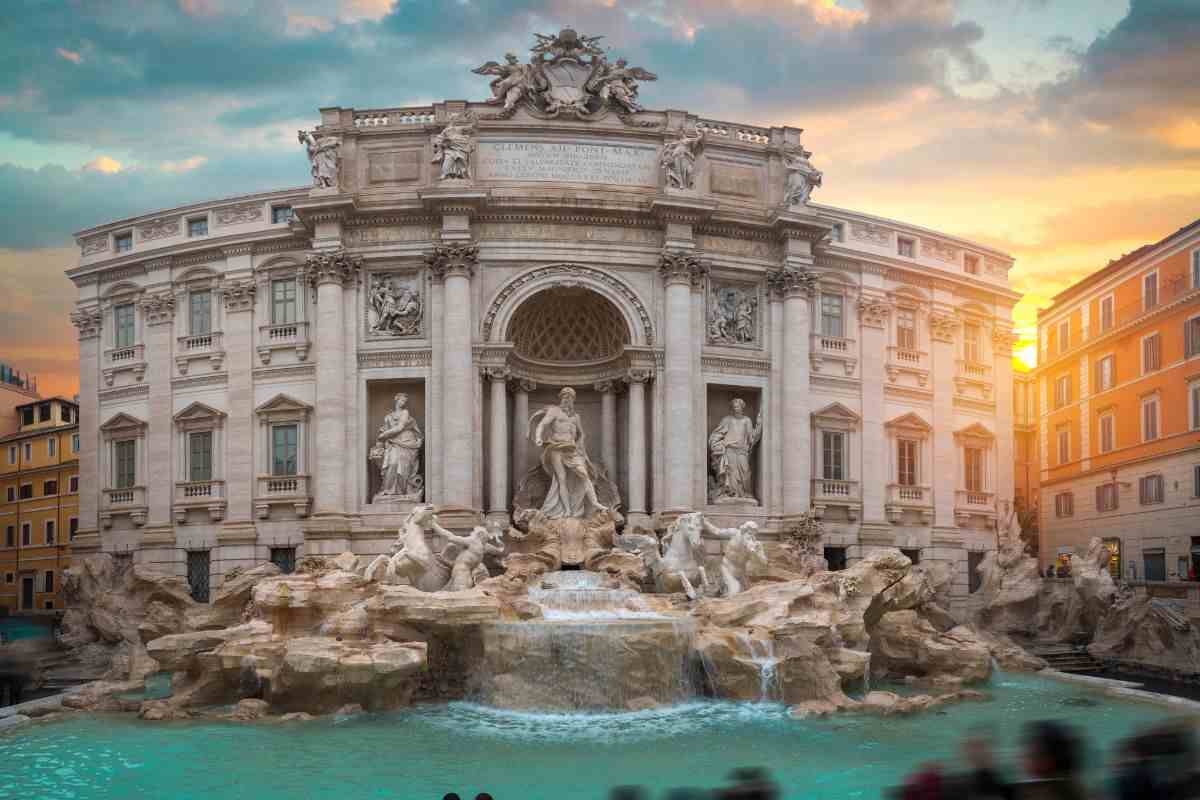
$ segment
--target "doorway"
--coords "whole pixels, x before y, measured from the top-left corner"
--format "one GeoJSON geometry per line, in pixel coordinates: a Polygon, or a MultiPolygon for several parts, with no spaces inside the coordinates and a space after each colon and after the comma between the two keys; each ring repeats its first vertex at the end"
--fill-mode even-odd
{"type": "Polygon", "coordinates": [[[1144,564],[1145,581],[1166,581],[1166,571],[1165,548],[1154,548],[1143,550],[1144,564]]]}
{"type": "Polygon", "coordinates": [[[31,610],[34,608],[35,584],[34,576],[22,576],[21,581],[21,606],[22,610],[31,610]]]}

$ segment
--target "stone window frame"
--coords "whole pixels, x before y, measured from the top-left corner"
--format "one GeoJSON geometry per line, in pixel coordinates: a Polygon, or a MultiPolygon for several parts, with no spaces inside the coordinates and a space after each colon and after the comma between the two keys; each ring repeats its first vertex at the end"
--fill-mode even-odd
{"type": "Polygon", "coordinates": [[[1060,492],[1055,495],[1055,512],[1056,518],[1062,518],[1074,516],[1073,498],[1073,492],[1069,491],[1060,492]]]}
{"type": "Polygon", "coordinates": [[[116,284],[105,292],[99,303],[102,318],[102,340],[107,345],[103,351],[103,375],[106,385],[112,386],[116,375],[127,370],[132,371],[139,382],[145,374],[146,364],[144,351],[145,331],[145,317],[140,301],[145,293],[144,287],[125,281],[116,284]],[[127,347],[117,347],[116,307],[132,305],[134,323],[132,344],[127,347]],[[132,351],[127,356],[124,351],[132,351]]]}
{"type": "Polygon", "coordinates": [[[1061,355],[1067,352],[1070,348],[1070,315],[1068,314],[1066,318],[1059,320],[1056,324],[1056,345],[1057,355],[1061,355]]]}
{"type": "Polygon", "coordinates": [[[261,453],[257,460],[257,471],[255,497],[255,513],[258,518],[270,517],[271,505],[288,505],[294,508],[298,516],[305,517],[311,504],[311,478],[308,472],[312,430],[311,418],[315,407],[286,394],[280,392],[254,410],[260,428],[257,436],[261,453]],[[297,427],[297,468],[295,476],[274,476],[272,472],[273,447],[272,440],[274,426],[294,423],[297,427]],[[295,493],[272,495],[264,494],[263,486],[278,477],[293,478],[297,480],[295,493]]]}
{"type": "Polygon", "coordinates": [[[191,403],[173,416],[174,427],[176,432],[178,456],[176,460],[176,483],[192,483],[190,476],[190,433],[212,433],[211,474],[207,482],[220,482],[224,480],[224,463],[225,447],[224,426],[227,416],[225,412],[197,401],[191,403]]]}
{"type": "Polygon", "coordinates": [[[1195,431],[1200,430],[1200,376],[1196,376],[1187,381],[1187,393],[1188,414],[1189,431],[1195,431]]]}
{"type": "Polygon", "coordinates": [[[981,258],[978,255],[971,253],[963,252],[963,269],[965,274],[972,275],[980,275],[981,258]],[[971,267],[972,263],[974,266],[973,270],[971,267]]]}
{"type": "Polygon", "coordinates": [[[1139,430],[1141,443],[1149,443],[1163,438],[1162,421],[1162,405],[1160,393],[1157,389],[1142,395],[1139,399],[1139,430]],[[1154,404],[1154,436],[1147,438],[1146,411],[1149,404],[1154,404]]]}
{"type": "Polygon", "coordinates": [[[1159,331],[1155,331],[1139,337],[1139,353],[1140,375],[1143,376],[1156,372],[1162,369],[1162,365],[1163,355],[1162,338],[1159,331]],[[1147,366],[1147,343],[1157,338],[1157,342],[1154,348],[1156,364],[1152,367],[1147,366]]]}
{"type": "Polygon", "coordinates": [[[115,231],[111,234],[112,238],[112,251],[116,254],[132,252],[134,245],[134,233],[132,228],[124,230],[115,231]],[[128,240],[128,247],[121,248],[119,243],[123,240],[128,240]]]}
{"type": "Polygon", "coordinates": [[[56,519],[47,519],[43,521],[43,543],[46,545],[52,545],[57,543],[58,533],[56,519]]]}
{"type": "Polygon", "coordinates": [[[1072,376],[1070,370],[1055,377],[1054,382],[1054,409],[1057,410],[1069,406],[1072,402],[1072,376]],[[1064,385],[1065,381],[1065,391],[1060,391],[1060,386],[1064,385]]]}
{"type": "Polygon", "coordinates": [[[1159,279],[1159,270],[1155,268],[1142,274],[1139,279],[1142,308],[1143,312],[1156,308],[1161,302],[1162,289],[1159,279]],[[1149,294],[1146,290],[1147,284],[1152,277],[1154,280],[1154,300],[1151,304],[1149,294]]]}
{"type": "Polygon", "coordinates": [[[915,237],[898,234],[896,242],[897,256],[905,258],[916,259],[918,254],[917,249],[917,241],[915,237]],[[908,252],[904,252],[906,243],[908,252]]]}
{"type": "Polygon", "coordinates": [[[899,485],[898,441],[902,439],[918,441],[915,486],[926,489],[930,489],[926,482],[928,476],[933,436],[933,427],[915,412],[909,411],[883,424],[889,445],[889,463],[888,476],[890,485],[899,485]]]}
{"type": "Polygon", "coordinates": [[[995,493],[997,485],[998,467],[996,460],[998,451],[995,434],[980,422],[974,422],[954,433],[958,459],[958,476],[956,480],[959,490],[983,493],[995,493]],[[978,449],[982,451],[981,468],[982,472],[980,489],[968,489],[966,485],[966,449],[978,449]]]}
{"type": "MultiPolygon", "coordinates": [[[[431,335],[430,328],[431,323],[429,310],[431,295],[427,270],[418,262],[400,261],[400,262],[372,264],[362,270],[361,313],[363,340],[371,342],[390,341],[403,341],[407,342],[429,340],[431,335]],[[404,281],[411,281],[419,291],[422,308],[420,328],[417,333],[401,336],[371,332],[370,326],[370,295],[373,280],[380,275],[394,276],[404,281]]],[[[298,297],[297,312],[299,317],[302,304],[299,299],[301,288],[298,278],[298,297]]],[[[269,312],[273,315],[273,299],[271,299],[269,312]]],[[[268,282],[268,292],[272,291],[272,282],[268,282]]]]}
{"type": "Polygon", "coordinates": [[[121,488],[144,489],[148,467],[146,444],[148,423],[124,412],[119,412],[98,428],[101,436],[101,455],[99,472],[102,476],[101,488],[105,490],[116,489],[114,446],[115,442],[133,440],[135,444],[135,476],[133,486],[121,488]]]}
{"type": "Polygon", "coordinates": [[[840,402],[833,402],[819,410],[811,413],[812,439],[812,476],[824,479],[824,459],[822,434],[826,432],[835,432],[844,434],[843,468],[844,478],[829,480],[858,481],[861,468],[851,457],[856,451],[855,435],[861,435],[861,416],[840,402]]]}
{"type": "Polygon", "coordinates": [[[859,360],[860,338],[858,334],[861,322],[855,300],[860,294],[860,287],[839,272],[823,272],[818,275],[816,289],[810,302],[810,354],[811,368],[816,372],[822,371],[823,362],[827,360],[841,363],[846,376],[854,376],[859,360]],[[823,325],[822,300],[825,295],[835,295],[841,297],[842,315],[842,336],[825,335],[822,331],[823,325]],[[826,347],[823,343],[826,339],[832,347],[826,347]]]}
{"type": "Polygon", "coordinates": [[[1115,292],[1109,292],[1098,299],[1098,319],[1097,324],[1099,328],[1099,333],[1105,333],[1115,327],[1115,292]],[[1106,301],[1109,305],[1108,324],[1105,326],[1105,317],[1104,308],[1106,301]]]}
{"type": "Polygon", "coordinates": [[[1184,360],[1200,357],[1200,341],[1193,347],[1192,330],[1193,326],[1200,327],[1200,313],[1187,317],[1184,321],[1183,333],[1184,345],[1184,360]]]}
{"type": "Polygon", "coordinates": [[[289,203],[275,203],[270,206],[269,224],[274,225],[289,225],[291,220],[295,218],[295,213],[293,205],[289,203]],[[278,210],[288,209],[288,218],[284,220],[276,220],[278,210]]]}
{"type": "Polygon", "coordinates": [[[175,363],[180,375],[187,375],[193,360],[207,360],[214,371],[221,369],[224,363],[223,334],[225,314],[221,288],[221,275],[212,266],[200,266],[183,273],[172,285],[171,290],[175,299],[175,309],[173,333],[176,341],[175,363]],[[209,331],[198,333],[191,331],[191,296],[204,292],[209,292],[209,331]]]}
{"type": "Polygon", "coordinates": [[[203,213],[186,217],[184,226],[187,238],[209,237],[212,224],[208,211],[203,213]],[[205,227],[203,233],[192,233],[192,224],[198,222],[203,222],[205,227]]]}
{"type": "Polygon", "coordinates": [[[20,547],[27,547],[32,546],[32,521],[25,521],[20,523],[20,547]]]}
{"type": "Polygon", "coordinates": [[[1164,503],[1166,492],[1165,481],[1162,473],[1151,473],[1139,477],[1138,486],[1139,505],[1155,505],[1164,503]]]}
{"type": "Polygon", "coordinates": [[[901,347],[899,341],[899,311],[904,310],[912,313],[915,327],[914,334],[914,347],[910,350],[924,354],[928,353],[929,337],[928,326],[923,324],[923,318],[928,314],[929,304],[928,297],[918,289],[905,285],[897,288],[888,294],[896,310],[888,327],[890,344],[900,349],[910,349],[901,347]]]}
{"type": "Polygon", "coordinates": [[[1057,460],[1055,465],[1062,466],[1071,462],[1071,426],[1069,422],[1064,422],[1055,426],[1055,452],[1057,460]],[[1065,458],[1064,455],[1064,434],[1065,436],[1065,458]]]}
{"type": "MultiPolygon", "coordinates": [[[[315,320],[315,290],[310,289],[306,281],[306,265],[302,260],[290,255],[282,255],[271,258],[254,268],[254,279],[256,288],[254,315],[260,321],[256,328],[256,349],[261,364],[267,365],[271,363],[273,353],[280,350],[293,349],[299,362],[307,360],[312,341],[311,331],[315,320]],[[294,322],[274,322],[273,291],[274,281],[291,280],[295,281],[296,318],[294,322]]],[[[427,302],[427,294],[422,300],[427,302]]]]}
{"type": "Polygon", "coordinates": [[[1116,368],[1115,351],[1108,351],[1095,360],[1095,370],[1093,387],[1090,394],[1094,395],[1109,391],[1115,388],[1117,384],[1117,375],[1116,368]],[[1109,380],[1107,385],[1101,380],[1102,374],[1102,366],[1105,361],[1109,361],[1111,365],[1109,371],[1109,380]]]}

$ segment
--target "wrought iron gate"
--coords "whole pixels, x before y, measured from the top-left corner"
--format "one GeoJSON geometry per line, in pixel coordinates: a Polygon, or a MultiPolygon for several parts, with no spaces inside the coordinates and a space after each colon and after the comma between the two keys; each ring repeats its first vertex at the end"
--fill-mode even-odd
{"type": "Polygon", "coordinates": [[[187,575],[192,597],[197,602],[208,603],[210,594],[210,552],[206,550],[187,552],[187,575]]]}

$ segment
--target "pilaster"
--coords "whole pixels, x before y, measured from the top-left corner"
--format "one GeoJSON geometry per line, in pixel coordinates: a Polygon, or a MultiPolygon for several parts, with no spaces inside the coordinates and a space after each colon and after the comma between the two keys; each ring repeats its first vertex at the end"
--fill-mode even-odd
{"type": "MultiPolygon", "coordinates": [[[[890,454],[886,451],[888,440],[884,427],[886,413],[884,398],[886,363],[889,342],[888,327],[892,307],[876,286],[871,292],[864,285],[864,292],[859,302],[861,324],[859,328],[862,390],[861,437],[861,487],[863,508],[862,517],[864,523],[884,523],[890,454]]],[[[864,281],[879,276],[864,276],[864,281]]]]}
{"type": "Polygon", "coordinates": [[[956,334],[959,329],[959,320],[947,309],[936,309],[929,314],[931,338],[931,362],[933,393],[933,459],[927,474],[934,494],[934,522],[937,527],[952,528],[956,525],[955,514],[956,490],[959,485],[958,460],[954,436],[954,405],[956,362],[956,334]]]}
{"type": "Polygon", "coordinates": [[[788,265],[769,275],[768,282],[771,291],[782,297],[783,313],[783,352],[785,356],[781,370],[782,466],[782,508],[784,516],[792,516],[809,511],[811,502],[811,426],[809,416],[810,365],[808,357],[810,322],[810,302],[816,287],[815,275],[803,267],[788,265]]]}
{"type": "Polygon", "coordinates": [[[665,285],[665,327],[664,403],[665,491],[663,511],[670,513],[691,510],[696,502],[693,496],[693,472],[696,429],[693,377],[693,316],[692,285],[703,281],[709,269],[696,254],[682,250],[665,250],[660,257],[659,271],[665,285]]]}
{"type": "Polygon", "coordinates": [[[101,485],[99,470],[99,395],[102,315],[99,307],[80,308],[71,314],[71,320],[79,332],[80,391],[79,428],[80,441],[79,464],[79,527],[76,538],[72,543],[73,551],[81,552],[99,549],[98,514],[101,485]]]}
{"type": "Polygon", "coordinates": [[[253,413],[255,407],[253,387],[253,337],[254,307],[258,289],[251,278],[224,281],[220,292],[224,314],[224,335],[228,354],[225,364],[227,374],[228,430],[222,441],[224,446],[226,506],[225,526],[253,524],[253,497],[257,476],[254,453],[256,440],[253,413]]]}
{"type": "Polygon", "coordinates": [[[174,492],[173,437],[172,391],[171,387],[173,326],[175,313],[175,297],[168,291],[143,295],[139,301],[144,322],[144,339],[147,368],[148,414],[146,466],[147,474],[143,483],[147,488],[147,528],[169,527],[172,521],[171,504],[174,492]]]}

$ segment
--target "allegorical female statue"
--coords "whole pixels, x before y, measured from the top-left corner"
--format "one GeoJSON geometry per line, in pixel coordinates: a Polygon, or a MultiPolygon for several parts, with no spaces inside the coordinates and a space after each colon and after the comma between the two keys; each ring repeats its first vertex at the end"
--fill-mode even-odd
{"type": "Polygon", "coordinates": [[[541,509],[548,519],[587,518],[598,512],[608,510],[598,501],[593,478],[597,471],[587,456],[581,419],[574,409],[575,391],[568,386],[559,391],[560,405],[547,407],[533,416],[530,421],[542,416],[534,432],[535,445],[543,448],[541,464],[551,480],[551,485],[541,509]]]}
{"type": "Polygon", "coordinates": [[[474,129],[474,121],[468,117],[460,114],[452,117],[446,127],[432,139],[433,149],[433,162],[441,164],[440,180],[455,179],[471,179],[470,157],[475,148],[473,139],[474,129]]]}
{"type": "Polygon", "coordinates": [[[406,407],[408,398],[405,393],[395,394],[393,411],[386,415],[377,435],[377,444],[371,453],[381,456],[379,466],[381,481],[380,490],[375,497],[392,497],[403,499],[420,500],[422,496],[423,480],[418,471],[423,438],[419,424],[406,407]]]}
{"type": "Polygon", "coordinates": [[[731,404],[732,413],[724,417],[710,435],[708,441],[716,486],[710,501],[716,503],[743,500],[755,501],[753,490],[753,477],[750,458],[752,450],[762,436],[761,413],[757,423],[745,415],[745,401],[736,397],[731,404]]]}
{"type": "Polygon", "coordinates": [[[339,151],[341,140],[337,137],[315,137],[313,133],[303,130],[298,130],[298,141],[305,145],[311,168],[311,172],[314,186],[325,188],[337,187],[338,183],[338,167],[340,158],[339,151]]]}

